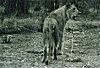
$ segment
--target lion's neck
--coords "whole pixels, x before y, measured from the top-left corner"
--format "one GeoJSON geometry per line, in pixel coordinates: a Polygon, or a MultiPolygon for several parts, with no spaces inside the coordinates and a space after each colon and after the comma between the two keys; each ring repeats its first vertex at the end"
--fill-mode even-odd
{"type": "Polygon", "coordinates": [[[48,17],[56,16],[57,17],[61,17],[62,19],[67,18],[66,13],[66,8],[65,10],[66,6],[65,5],[51,12],[48,17]]]}
{"type": "Polygon", "coordinates": [[[53,13],[57,15],[58,16],[64,17],[65,15],[65,5],[61,7],[56,10],[52,11],[51,14],[53,13]]]}
{"type": "Polygon", "coordinates": [[[61,7],[56,10],[52,11],[49,15],[48,18],[53,18],[57,20],[59,25],[65,25],[66,24],[66,20],[68,20],[67,16],[65,12],[66,12],[66,6],[65,5],[61,7]],[[62,22],[64,23],[61,23],[62,22]]]}

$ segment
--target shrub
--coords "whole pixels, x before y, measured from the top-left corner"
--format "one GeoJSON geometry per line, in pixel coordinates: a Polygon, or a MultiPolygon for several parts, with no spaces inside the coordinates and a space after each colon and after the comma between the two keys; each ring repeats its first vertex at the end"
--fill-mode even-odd
{"type": "Polygon", "coordinates": [[[43,31],[43,24],[44,18],[40,17],[39,18],[35,20],[35,23],[37,26],[38,31],[41,32],[43,31]]]}
{"type": "Polygon", "coordinates": [[[40,11],[41,10],[41,6],[37,5],[34,7],[35,12],[36,11],[40,11]]]}

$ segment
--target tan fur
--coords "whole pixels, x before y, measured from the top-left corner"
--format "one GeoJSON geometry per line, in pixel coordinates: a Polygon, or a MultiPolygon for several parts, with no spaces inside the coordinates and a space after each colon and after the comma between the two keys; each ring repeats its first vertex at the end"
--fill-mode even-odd
{"type": "Polygon", "coordinates": [[[77,15],[78,11],[76,11],[77,9],[73,4],[72,6],[71,4],[69,9],[66,8],[66,5],[63,6],[56,10],[50,13],[47,18],[45,18],[43,29],[43,42],[45,47],[44,48],[44,54],[42,62],[46,62],[44,63],[48,64],[48,60],[52,59],[51,58],[52,53],[54,55],[54,59],[57,59],[57,53],[60,54],[61,52],[62,43],[63,31],[64,27],[66,23],[67,20],[68,22],[68,19],[75,15],[77,15]],[[72,9],[75,7],[75,11],[72,9]],[[70,13],[71,10],[71,15],[70,13]]]}

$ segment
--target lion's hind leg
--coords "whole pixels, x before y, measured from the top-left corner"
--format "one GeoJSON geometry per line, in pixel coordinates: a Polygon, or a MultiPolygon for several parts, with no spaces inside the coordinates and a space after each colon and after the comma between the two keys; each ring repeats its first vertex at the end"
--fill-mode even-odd
{"type": "Polygon", "coordinates": [[[57,35],[58,34],[58,31],[57,31],[58,29],[57,29],[57,21],[55,19],[49,18],[46,19],[46,21],[44,23],[43,35],[44,37],[43,37],[43,40],[44,40],[44,46],[46,47],[44,48],[44,56],[43,56],[43,62],[46,63],[47,66],[49,61],[50,62],[51,61],[51,58],[52,56],[51,56],[53,54],[54,55],[54,59],[57,59],[57,54],[56,54],[57,52],[56,52],[57,50],[56,50],[57,48],[56,47],[57,47],[57,43],[58,43],[58,38],[57,38],[58,36],[57,35]],[[53,51],[55,51],[53,52],[53,51]],[[57,36],[57,37],[56,36],[57,36]]]}

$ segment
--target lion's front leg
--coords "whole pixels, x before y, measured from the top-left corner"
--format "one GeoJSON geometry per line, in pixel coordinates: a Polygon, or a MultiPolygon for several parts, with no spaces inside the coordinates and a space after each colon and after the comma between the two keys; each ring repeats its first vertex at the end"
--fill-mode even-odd
{"type": "Polygon", "coordinates": [[[62,41],[63,35],[63,31],[60,31],[59,34],[59,40],[57,48],[57,54],[60,55],[63,53],[61,51],[62,47],[62,41]]]}
{"type": "Polygon", "coordinates": [[[56,26],[55,31],[53,34],[54,44],[53,50],[54,48],[54,60],[57,60],[57,47],[59,39],[59,32],[57,27],[56,26]]]}
{"type": "Polygon", "coordinates": [[[55,41],[54,45],[55,43],[54,48],[54,60],[57,60],[57,45],[56,39],[53,41],[55,41]]]}

